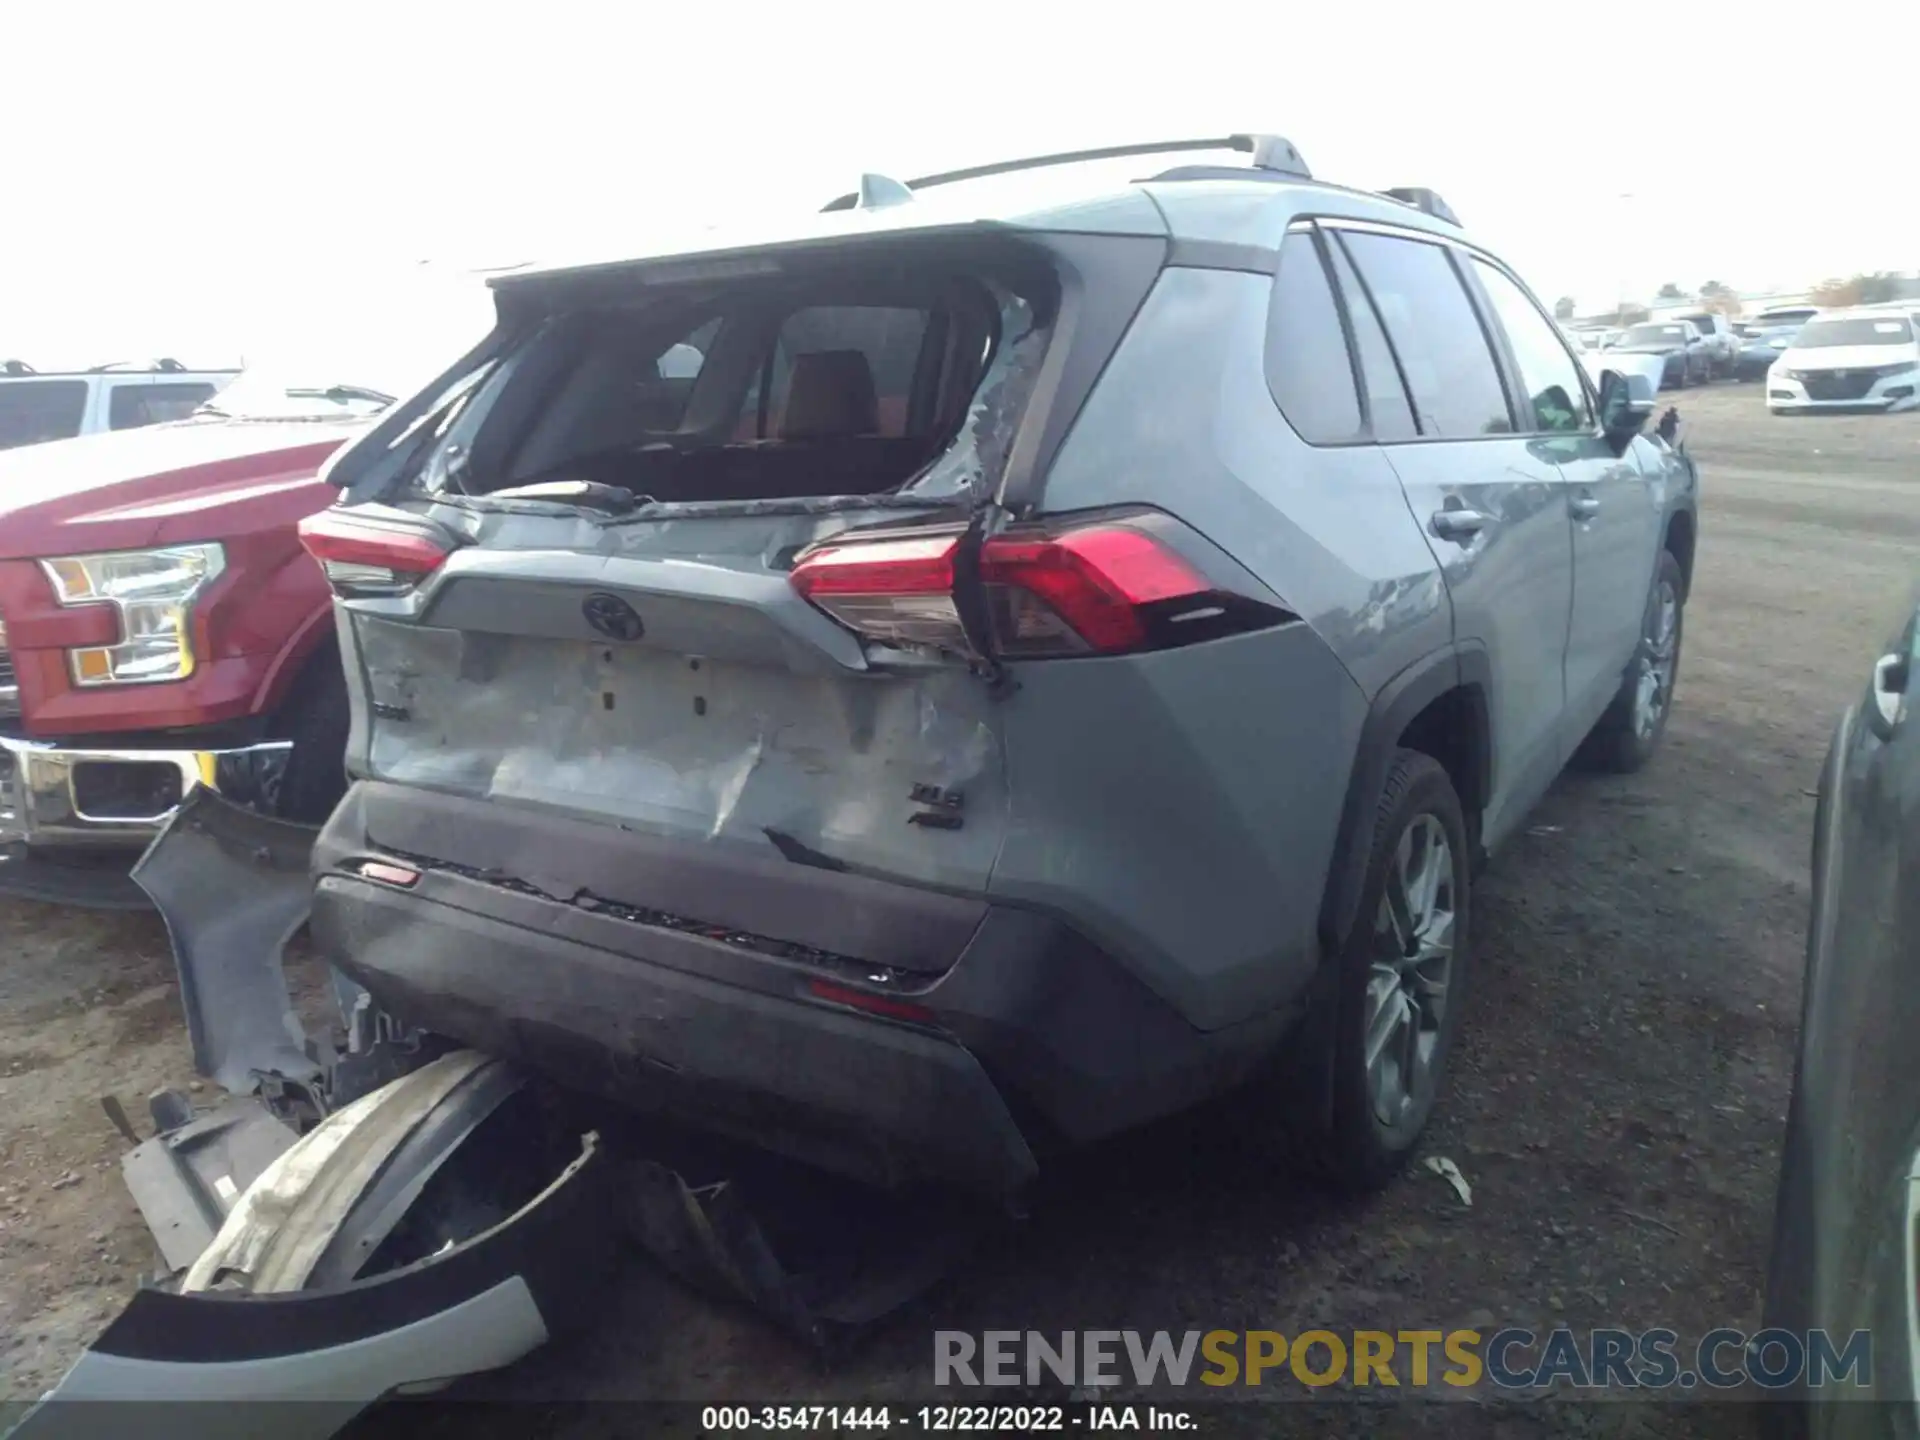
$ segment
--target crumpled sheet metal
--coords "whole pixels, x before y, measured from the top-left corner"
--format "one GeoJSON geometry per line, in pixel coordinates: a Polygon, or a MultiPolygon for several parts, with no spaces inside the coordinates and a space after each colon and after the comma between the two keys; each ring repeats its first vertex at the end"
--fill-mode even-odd
{"type": "Polygon", "coordinates": [[[196,1068],[233,1094],[249,1094],[256,1088],[256,1073],[277,1073],[293,1079],[313,1079],[320,1069],[308,1051],[307,1038],[292,1008],[280,959],[285,943],[305,920],[311,900],[310,855],[317,829],[246,810],[204,786],[191,792],[133,869],[133,878],[159,908],[172,942],[196,1068]]]}

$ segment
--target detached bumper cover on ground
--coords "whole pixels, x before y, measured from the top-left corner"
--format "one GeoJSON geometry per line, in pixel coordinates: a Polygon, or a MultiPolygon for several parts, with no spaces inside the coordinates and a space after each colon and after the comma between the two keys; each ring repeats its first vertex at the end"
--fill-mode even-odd
{"type": "MultiPolygon", "coordinates": [[[[470,1050],[443,1053],[355,1025],[356,1049],[327,1059],[294,1018],[280,961],[281,945],[305,917],[308,831],[243,810],[200,788],[135,872],[168,921],[197,1065],[234,1094],[212,1111],[193,1116],[178,1093],[155,1102],[161,1132],[127,1156],[127,1180],[175,1275],[166,1288],[143,1289],[13,1434],[31,1440],[129,1433],[327,1435],[385,1393],[506,1365],[543,1343],[565,1317],[581,1317],[610,1272],[616,1227],[599,1137],[561,1135],[508,1065],[470,1050]],[[299,1137],[251,1095],[306,1101],[325,1116],[299,1137]],[[86,1401],[218,1401],[140,1409],[86,1401]]],[[[341,986],[349,1018],[358,995],[341,986]]]]}
{"type": "Polygon", "coordinates": [[[442,1248],[408,1213],[438,1178],[439,1214],[483,1215],[488,1203],[469,1184],[482,1165],[455,1176],[459,1150],[518,1088],[496,1061],[457,1051],[335,1113],[285,1152],[233,1205],[219,1234],[188,1271],[179,1293],[142,1289],[55,1389],[12,1433],[21,1440],[59,1440],[136,1431],[157,1435],[329,1435],[366,1405],[401,1387],[508,1365],[544,1342],[565,1317],[580,1315],[607,1273],[611,1238],[605,1160],[595,1136],[586,1136],[576,1159],[501,1219],[442,1248]],[[364,1265],[424,1247],[426,1255],[365,1279],[350,1278],[364,1265]],[[86,1401],[221,1401],[129,1411],[86,1401]],[[267,1402],[322,1402],[262,1409],[267,1402]]]}

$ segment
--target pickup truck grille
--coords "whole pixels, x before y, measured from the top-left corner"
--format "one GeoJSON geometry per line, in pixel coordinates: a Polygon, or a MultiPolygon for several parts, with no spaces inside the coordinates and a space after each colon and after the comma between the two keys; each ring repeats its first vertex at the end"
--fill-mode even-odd
{"type": "Polygon", "coordinates": [[[20,709],[16,676],[10,653],[7,646],[7,636],[4,620],[0,620],[0,717],[14,717],[20,714],[20,709]]]}
{"type": "Polygon", "coordinates": [[[1864,399],[1878,378],[1875,370],[1869,369],[1816,370],[1804,372],[1803,382],[1810,399],[1824,401],[1843,401],[1864,399]]]}
{"type": "Polygon", "coordinates": [[[10,653],[6,648],[4,623],[0,623],[0,717],[17,716],[20,712],[16,677],[10,653]]]}

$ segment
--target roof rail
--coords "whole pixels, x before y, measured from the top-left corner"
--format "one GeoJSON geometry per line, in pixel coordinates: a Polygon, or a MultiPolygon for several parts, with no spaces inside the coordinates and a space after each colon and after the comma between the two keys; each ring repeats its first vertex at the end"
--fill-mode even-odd
{"type": "Polygon", "coordinates": [[[1190,151],[1232,150],[1251,154],[1251,167],[1307,179],[1314,178],[1296,148],[1282,136],[1267,134],[1236,134],[1227,136],[1122,145],[1020,158],[927,175],[901,182],[870,174],[862,177],[861,189],[835,198],[823,207],[823,213],[900,202],[899,187],[911,191],[1029,169],[1126,157],[1190,151]]]}
{"type": "Polygon", "coordinates": [[[9,359],[0,363],[0,373],[9,376],[23,376],[37,373],[31,365],[24,361],[16,359],[9,359]]]}
{"type": "Polygon", "coordinates": [[[1460,222],[1454,212],[1434,190],[1422,187],[1395,187],[1379,192],[1387,197],[1448,223],[1458,226],[1460,222]]]}
{"type": "Polygon", "coordinates": [[[128,372],[143,373],[187,373],[190,368],[173,357],[162,357],[146,364],[124,361],[114,361],[89,367],[87,373],[128,372]]]}

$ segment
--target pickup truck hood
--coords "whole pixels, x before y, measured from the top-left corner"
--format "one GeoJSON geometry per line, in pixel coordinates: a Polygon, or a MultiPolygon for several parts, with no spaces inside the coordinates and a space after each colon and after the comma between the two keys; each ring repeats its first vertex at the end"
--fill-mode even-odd
{"type": "Polygon", "coordinates": [[[326,457],[363,429],[366,422],[262,422],[197,419],[23,447],[0,454],[0,560],[133,548],[211,538],[209,511],[220,511],[223,528],[236,508],[254,509],[247,502],[274,504],[283,492],[315,486],[315,509],[325,502],[325,492],[313,478],[326,457]]]}

